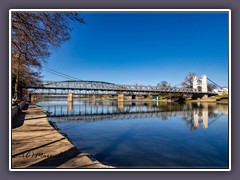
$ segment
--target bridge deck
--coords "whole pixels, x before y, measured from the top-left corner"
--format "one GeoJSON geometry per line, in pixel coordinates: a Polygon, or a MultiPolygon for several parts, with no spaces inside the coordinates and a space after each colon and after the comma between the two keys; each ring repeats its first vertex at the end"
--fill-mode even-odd
{"type": "Polygon", "coordinates": [[[134,95],[134,94],[138,95],[139,94],[155,94],[155,95],[163,93],[172,93],[193,94],[206,94],[213,95],[217,93],[210,92],[206,92],[198,91],[197,89],[187,88],[165,87],[154,86],[148,85],[149,86],[143,85],[125,85],[109,83],[104,82],[88,81],[62,81],[58,82],[52,81],[49,81],[45,82],[41,83],[43,84],[28,86],[24,88],[32,89],[34,93],[59,94],[66,94],[70,92],[76,94],[83,94],[87,92],[91,92],[93,94],[100,94],[105,92],[107,94],[120,94],[118,93],[127,94],[134,95]]]}

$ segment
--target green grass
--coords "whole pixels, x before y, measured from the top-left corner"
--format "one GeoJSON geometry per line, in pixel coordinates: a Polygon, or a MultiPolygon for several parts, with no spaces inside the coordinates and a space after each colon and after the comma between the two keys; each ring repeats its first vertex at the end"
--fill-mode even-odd
{"type": "Polygon", "coordinates": [[[228,103],[228,99],[221,99],[217,102],[223,102],[228,103]]]}
{"type": "Polygon", "coordinates": [[[224,100],[228,101],[228,94],[224,94],[226,95],[217,95],[215,96],[217,101],[221,101],[224,100]]]}

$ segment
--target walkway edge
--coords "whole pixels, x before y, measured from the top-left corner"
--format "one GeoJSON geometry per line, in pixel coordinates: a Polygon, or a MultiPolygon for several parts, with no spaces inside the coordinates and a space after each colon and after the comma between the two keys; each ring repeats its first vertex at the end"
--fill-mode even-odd
{"type": "Polygon", "coordinates": [[[29,104],[28,108],[25,110],[15,118],[13,124],[18,124],[19,126],[15,125],[12,131],[12,169],[24,168],[45,169],[62,168],[66,169],[73,168],[114,168],[114,167],[105,165],[96,160],[92,159],[90,154],[84,153],[79,151],[71,142],[66,135],[61,134],[58,130],[57,126],[54,126],[48,119],[46,115],[46,111],[43,110],[38,106],[34,104],[29,104]]]}

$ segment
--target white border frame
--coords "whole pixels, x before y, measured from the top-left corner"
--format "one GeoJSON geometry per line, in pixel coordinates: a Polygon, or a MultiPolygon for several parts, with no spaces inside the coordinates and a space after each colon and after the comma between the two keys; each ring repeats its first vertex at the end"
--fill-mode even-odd
{"type": "Polygon", "coordinates": [[[229,9],[10,9],[9,12],[9,171],[231,171],[231,10],[229,9]],[[11,153],[12,148],[11,143],[12,145],[12,138],[11,107],[11,93],[12,89],[11,74],[11,37],[11,15],[12,11],[17,12],[23,11],[30,12],[37,12],[35,11],[42,12],[65,12],[69,11],[76,12],[228,12],[228,31],[229,39],[228,44],[229,49],[228,68],[228,87],[229,91],[228,120],[229,130],[228,134],[229,150],[229,169],[119,169],[115,168],[103,169],[61,169],[63,168],[55,169],[19,169],[11,167],[12,163],[12,151],[11,153]]]}

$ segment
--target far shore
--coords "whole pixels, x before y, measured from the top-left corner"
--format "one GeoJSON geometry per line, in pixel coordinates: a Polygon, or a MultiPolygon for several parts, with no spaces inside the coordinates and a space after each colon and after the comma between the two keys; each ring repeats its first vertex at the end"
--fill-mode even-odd
{"type": "MultiPolygon", "coordinates": [[[[172,98],[168,98],[164,97],[160,99],[146,98],[138,98],[134,99],[128,98],[124,99],[124,101],[130,101],[135,102],[133,101],[139,102],[143,101],[148,102],[202,102],[213,103],[224,104],[228,104],[228,95],[217,95],[215,96],[210,96],[212,97],[194,99],[188,98],[184,98],[186,99],[179,97],[181,98],[177,97],[170,99],[172,98]]],[[[119,99],[115,98],[105,97],[97,98],[91,99],[93,98],[80,97],[76,97],[73,99],[78,100],[84,100],[88,101],[88,100],[92,101],[96,100],[97,101],[103,101],[112,100],[116,101],[119,99]]],[[[68,98],[64,96],[62,97],[56,97],[52,96],[54,97],[39,97],[37,98],[38,100],[43,99],[63,99],[68,98]]]]}

